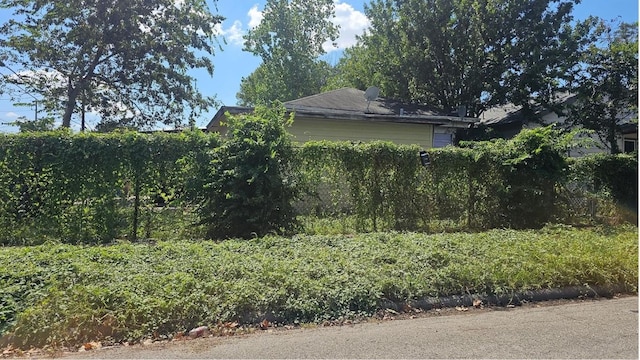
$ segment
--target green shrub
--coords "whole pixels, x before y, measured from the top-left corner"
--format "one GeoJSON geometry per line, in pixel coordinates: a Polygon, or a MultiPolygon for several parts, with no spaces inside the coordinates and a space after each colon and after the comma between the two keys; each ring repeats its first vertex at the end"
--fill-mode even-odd
{"type": "MultiPolygon", "coordinates": [[[[271,232],[285,232],[294,229],[296,214],[343,218],[354,231],[407,230],[439,231],[445,229],[535,228],[550,222],[583,222],[587,221],[637,222],[637,157],[625,155],[600,155],[571,160],[564,156],[573,134],[564,134],[550,127],[525,130],[513,139],[468,143],[459,148],[427,149],[431,159],[430,166],[421,167],[417,147],[387,143],[311,142],[293,148],[285,129],[287,121],[283,108],[259,109],[252,115],[230,119],[230,137],[222,141],[217,134],[188,131],[177,134],[121,132],[106,134],[73,134],[67,131],[0,135],[0,244],[35,244],[53,240],[69,243],[106,243],[118,238],[136,239],[162,233],[155,229],[169,217],[159,215],[158,206],[167,206],[173,211],[194,212],[200,223],[188,237],[196,237],[206,227],[210,237],[220,238],[257,236],[271,232]]],[[[183,214],[178,221],[187,223],[195,214],[183,214]]],[[[184,223],[173,228],[187,228],[184,223]]]]}
{"type": "Polygon", "coordinates": [[[483,177],[489,184],[482,184],[492,189],[491,197],[497,202],[500,218],[490,222],[490,227],[534,228],[539,227],[558,218],[562,200],[557,190],[565,181],[567,177],[568,166],[566,154],[570,141],[574,134],[564,134],[550,126],[531,129],[526,129],[522,131],[511,140],[497,140],[471,144],[474,153],[475,166],[482,165],[473,171],[475,180],[480,180],[482,173],[494,167],[491,178],[483,177]]]}
{"type": "Polygon", "coordinates": [[[620,217],[632,223],[637,223],[638,205],[638,160],[636,155],[620,154],[595,154],[576,159],[571,162],[573,180],[585,186],[585,193],[600,209],[608,208],[608,201],[613,206],[612,213],[604,214],[613,217],[620,217]]]}
{"type": "Polygon", "coordinates": [[[68,243],[104,243],[126,234],[135,239],[138,235],[143,211],[151,209],[158,197],[175,204],[192,200],[203,179],[206,149],[217,144],[218,136],[186,131],[179,134],[144,134],[132,132],[103,134],[88,133],[72,134],[67,131],[37,133],[5,134],[0,136],[0,244],[35,244],[49,239],[58,239],[68,243]]]}
{"type": "Polygon", "coordinates": [[[296,186],[293,166],[293,151],[290,138],[285,128],[293,119],[292,115],[287,119],[284,106],[275,106],[271,108],[257,108],[253,114],[238,116],[229,116],[228,125],[228,137],[213,151],[210,174],[207,182],[204,186],[203,199],[198,211],[202,223],[208,226],[208,237],[218,239],[237,237],[247,238],[264,235],[273,232],[280,233],[290,231],[295,224],[293,201],[296,195],[296,186]]]}
{"type": "Polygon", "coordinates": [[[313,197],[322,198],[324,206],[334,210],[353,211],[356,221],[356,228],[361,231],[367,229],[375,231],[383,229],[409,230],[418,228],[420,206],[417,191],[421,181],[418,154],[419,148],[415,146],[401,146],[386,142],[376,142],[360,144],[354,144],[346,142],[323,142],[307,142],[301,146],[297,154],[300,159],[299,175],[310,190],[312,197],[304,200],[313,202],[313,197]],[[325,194],[316,193],[318,189],[324,190],[325,194]]]}
{"type": "Polygon", "coordinates": [[[525,228],[542,226],[561,217],[564,200],[557,191],[567,179],[568,164],[564,155],[573,134],[564,134],[550,127],[522,131],[513,140],[497,140],[464,144],[464,148],[447,147],[442,149],[429,149],[430,163],[426,168],[421,167],[418,155],[419,148],[412,146],[401,146],[383,142],[376,142],[360,144],[320,142],[303,144],[298,153],[301,165],[300,172],[312,195],[334,209],[346,205],[346,212],[355,215],[357,231],[398,230],[428,230],[435,221],[452,221],[471,229],[485,229],[499,227],[525,228]],[[324,198],[317,189],[325,191],[324,198]],[[326,189],[327,184],[333,184],[332,188],[326,189]]]}

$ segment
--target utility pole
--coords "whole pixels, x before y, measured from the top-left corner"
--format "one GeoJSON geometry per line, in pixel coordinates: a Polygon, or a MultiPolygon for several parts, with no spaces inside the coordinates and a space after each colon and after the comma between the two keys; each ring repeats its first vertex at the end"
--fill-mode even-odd
{"type": "Polygon", "coordinates": [[[86,93],[84,88],[83,86],[82,93],[82,100],[81,119],[81,130],[79,131],[84,132],[85,130],[85,113],[86,93]]]}
{"type": "MultiPolygon", "coordinates": [[[[18,88],[23,91],[24,94],[28,95],[34,99],[35,110],[34,119],[37,124],[38,118],[38,98],[37,98],[23,87],[19,84],[15,83],[17,84],[12,84],[14,85],[18,88]]],[[[19,78],[20,78],[20,75],[12,69],[7,66],[4,62],[0,61],[0,66],[5,68],[12,72],[13,74],[19,78]]]]}

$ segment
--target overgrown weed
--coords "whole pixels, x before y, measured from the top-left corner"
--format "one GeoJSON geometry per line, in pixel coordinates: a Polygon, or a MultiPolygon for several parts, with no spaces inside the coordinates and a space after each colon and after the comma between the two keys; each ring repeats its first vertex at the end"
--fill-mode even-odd
{"type": "Polygon", "coordinates": [[[273,236],[248,240],[231,240],[223,242],[176,240],[151,243],[132,243],[124,241],[107,246],[85,246],[50,243],[37,246],[0,248],[0,334],[14,346],[25,348],[44,345],[73,346],[108,337],[116,342],[171,335],[197,326],[233,322],[252,325],[268,318],[285,324],[315,323],[333,319],[371,316],[386,302],[405,302],[426,297],[469,294],[502,295],[521,291],[579,285],[600,286],[623,286],[630,294],[638,291],[638,229],[633,226],[583,228],[548,226],[540,230],[494,230],[478,233],[440,233],[392,232],[361,234],[298,235],[290,238],[273,236]]]}

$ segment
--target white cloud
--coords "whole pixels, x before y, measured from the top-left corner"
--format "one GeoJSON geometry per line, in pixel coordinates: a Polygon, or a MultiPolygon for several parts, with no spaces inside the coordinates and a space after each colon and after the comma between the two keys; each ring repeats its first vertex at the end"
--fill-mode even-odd
{"type": "Polygon", "coordinates": [[[250,20],[248,24],[249,28],[253,29],[254,28],[259,25],[263,18],[263,12],[258,10],[258,5],[255,5],[249,10],[247,15],[249,16],[250,20]]]}
{"type": "MultiPolygon", "coordinates": [[[[334,47],[330,41],[322,45],[326,52],[331,52],[337,50],[341,50],[354,45],[356,42],[356,36],[362,34],[370,26],[370,22],[364,13],[354,9],[354,7],[343,0],[336,0],[335,5],[335,16],[332,22],[339,26],[340,35],[336,41],[337,47],[334,47]]],[[[242,46],[243,42],[243,36],[246,32],[241,21],[235,20],[231,26],[226,29],[222,24],[216,25],[217,34],[224,37],[233,45],[242,46]]],[[[259,10],[258,5],[254,5],[247,11],[247,16],[249,17],[248,28],[252,29],[259,25],[263,18],[263,12],[259,10]]]]}
{"type": "Polygon", "coordinates": [[[219,23],[214,25],[214,35],[217,36],[224,36],[224,31],[223,27],[221,23],[219,23]]]}
{"type": "Polygon", "coordinates": [[[353,6],[345,2],[338,0],[335,3],[335,18],[333,19],[333,23],[339,26],[340,35],[336,41],[337,47],[334,47],[331,42],[326,42],[322,47],[328,52],[337,50],[341,50],[354,45],[356,42],[356,36],[362,34],[370,25],[369,19],[361,12],[354,9],[353,6]]]}
{"type": "Polygon", "coordinates": [[[223,36],[229,43],[233,45],[242,46],[244,41],[243,36],[245,33],[242,28],[242,24],[239,20],[235,20],[231,26],[231,27],[225,29],[222,24],[215,24],[215,32],[217,36],[223,36]]]}
{"type": "Polygon", "coordinates": [[[233,44],[242,45],[244,41],[243,38],[244,32],[242,28],[242,24],[240,21],[236,20],[231,27],[226,32],[228,40],[233,44]]]}
{"type": "MultiPolygon", "coordinates": [[[[235,20],[231,26],[226,29],[223,24],[217,24],[215,27],[216,35],[225,37],[225,39],[232,45],[241,46],[245,43],[243,37],[246,33],[243,24],[240,20],[235,20]]],[[[258,10],[258,5],[253,5],[246,14],[249,17],[248,28],[252,29],[259,25],[263,18],[263,14],[262,11],[258,10]]]]}
{"type": "Polygon", "coordinates": [[[5,114],[5,117],[8,118],[17,118],[20,116],[17,113],[13,112],[9,112],[5,114]]]}

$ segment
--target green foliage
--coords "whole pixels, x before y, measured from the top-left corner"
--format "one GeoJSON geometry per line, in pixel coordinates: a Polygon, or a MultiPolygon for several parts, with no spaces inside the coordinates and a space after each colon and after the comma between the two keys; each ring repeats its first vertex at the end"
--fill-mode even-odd
{"type": "Polygon", "coordinates": [[[577,159],[572,165],[574,176],[588,183],[595,193],[605,194],[610,196],[618,205],[627,209],[634,213],[637,221],[638,201],[638,161],[637,156],[621,154],[614,155],[597,154],[577,159]]]}
{"type": "Polygon", "coordinates": [[[0,7],[13,10],[15,16],[0,28],[2,39],[0,43],[2,65],[15,70],[14,74],[4,77],[4,81],[17,86],[21,93],[40,94],[39,102],[46,113],[62,117],[62,127],[70,127],[72,115],[84,111],[97,112],[105,125],[145,127],[155,125],[157,121],[177,126],[187,112],[192,120],[198,112],[206,109],[213,104],[213,99],[202,96],[193,85],[194,79],[186,73],[191,69],[203,69],[212,75],[213,67],[211,59],[201,54],[213,55],[214,51],[216,27],[223,19],[210,13],[207,0],[185,0],[177,4],[171,0],[148,1],[144,0],[119,1],[115,0],[78,0],[42,2],[35,0],[1,0],[0,7]]]}
{"type": "Polygon", "coordinates": [[[204,186],[204,199],[198,210],[202,223],[208,226],[208,236],[217,239],[233,237],[243,237],[260,236],[273,232],[285,232],[292,229],[295,218],[292,203],[296,195],[296,185],[294,180],[293,155],[291,141],[285,127],[293,121],[293,115],[287,116],[285,108],[281,105],[268,108],[259,106],[253,114],[234,117],[229,115],[227,138],[214,150],[210,178],[204,186]]]}
{"type": "Polygon", "coordinates": [[[582,55],[582,66],[575,79],[574,91],[578,94],[577,99],[571,108],[569,119],[573,123],[595,131],[604,145],[614,154],[620,152],[617,141],[623,125],[637,120],[638,90],[638,24],[620,24],[614,29],[609,24],[601,23],[603,35],[600,41],[596,42],[582,55]]]}
{"type": "Polygon", "coordinates": [[[389,301],[410,302],[424,297],[471,294],[503,295],[521,291],[572,286],[622,286],[627,293],[636,293],[638,281],[638,232],[636,227],[577,229],[567,227],[550,227],[537,231],[496,230],[473,234],[374,233],[351,236],[297,236],[293,238],[269,237],[247,241],[231,240],[222,243],[182,241],[160,242],[151,245],[126,243],[92,247],[49,244],[31,247],[0,247],[0,342],[27,349],[32,346],[76,346],[94,340],[133,341],[160,336],[169,336],[199,326],[235,321],[245,324],[255,324],[267,317],[286,323],[312,322],[374,314],[389,301]]]}
{"type": "MultiPolygon", "coordinates": [[[[479,160],[486,156],[490,163],[482,162],[482,168],[497,166],[494,170],[496,176],[487,180],[493,191],[491,195],[498,203],[501,221],[490,226],[506,226],[520,228],[540,227],[546,223],[558,219],[561,200],[557,191],[566,178],[568,167],[566,156],[573,133],[565,134],[553,129],[553,125],[534,129],[525,129],[510,141],[498,140],[490,142],[481,142],[473,144],[474,158],[479,160]]],[[[478,176],[484,170],[477,168],[472,170],[472,178],[478,176]]]]}
{"type": "Polygon", "coordinates": [[[68,131],[3,135],[0,140],[0,223],[3,229],[0,233],[0,244],[32,244],[54,239],[69,243],[86,242],[108,242],[117,237],[128,235],[135,239],[141,227],[141,213],[153,211],[155,197],[161,197],[165,203],[195,200],[195,188],[199,188],[203,177],[206,149],[217,144],[217,137],[195,132],[147,135],[138,133],[82,134],[72,135],[68,131]]]}
{"type": "Polygon", "coordinates": [[[324,61],[318,60],[325,52],[323,46],[326,41],[335,41],[339,30],[331,20],[334,14],[334,2],[330,0],[268,0],[263,11],[263,18],[259,25],[252,29],[244,36],[245,42],[244,50],[262,58],[262,64],[249,76],[242,79],[239,93],[236,95],[242,105],[267,105],[274,101],[287,101],[319,93],[330,73],[330,66],[324,61]]]}
{"type": "MultiPolygon", "coordinates": [[[[54,130],[54,119],[49,117],[38,119],[30,120],[24,117],[22,117],[8,124],[10,125],[18,127],[20,132],[41,131],[50,131],[54,130]]],[[[23,104],[14,104],[14,106],[18,106],[23,104]]]]}
{"type": "MultiPolygon", "coordinates": [[[[429,149],[431,164],[425,169],[420,166],[417,147],[396,145],[382,142],[361,144],[320,142],[303,144],[299,153],[302,160],[301,174],[312,189],[324,189],[325,198],[316,193],[317,201],[335,211],[345,208],[355,216],[358,231],[430,229],[434,220],[448,220],[465,223],[469,229],[485,229],[499,227],[530,228],[538,227],[559,218],[564,202],[559,193],[559,188],[566,182],[568,166],[565,154],[575,133],[564,134],[550,127],[526,130],[511,140],[497,140],[464,144],[466,148],[429,149]],[[334,184],[327,191],[327,184],[334,184]]],[[[322,211],[316,211],[316,215],[323,215],[322,211]]]]}
{"type": "Polygon", "coordinates": [[[241,79],[240,89],[236,96],[240,104],[246,106],[250,106],[270,104],[276,101],[287,101],[318,94],[330,75],[331,70],[329,64],[323,61],[309,61],[305,64],[273,64],[265,62],[259,65],[257,69],[248,76],[241,79]],[[293,69],[294,65],[300,69],[293,69]],[[285,65],[292,68],[284,68],[285,65]],[[295,75],[287,75],[291,73],[295,75]]]}
{"type": "Polygon", "coordinates": [[[305,177],[307,183],[315,188],[324,183],[340,184],[340,188],[335,189],[329,202],[330,206],[337,210],[346,207],[352,208],[356,217],[356,226],[358,230],[370,229],[374,231],[381,229],[415,229],[417,225],[419,202],[415,191],[419,183],[419,162],[417,156],[419,148],[415,146],[400,146],[385,142],[376,142],[361,144],[322,142],[311,142],[303,144],[298,153],[302,160],[301,174],[305,177]]]}
{"type": "Polygon", "coordinates": [[[351,86],[363,89],[371,85],[379,86],[385,97],[430,104],[448,111],[464,104],[470,116],[477,116],[485,109],[508,102],[529,108],[531,101],[544,104],[570,74],[568,70],[578,63],[581,50],[591,42],[592,21],[574,22],[571,16],[572,6],[578,1],[533,0],[411,0],[401,1],[377,0],[365,5],[365,11],[372,25],[353,48],[346,50],[337,67],[337,78],[329,81],[330,86],[351,86]]]}
{"type": "Polygon", "coordinates": [[[637,216],[637,158],[629,156],[596,156],[570,160],[564,157],[574,133],[564,134],[550,127],[527,130],[511,140],[464,143],[462,148],[450,147],[428,150],[432,162],[425,168],[420,165],[417,147],[380,142],[354,144],[350,143],[312,142],[293,149],[285,127],[290,120],[282,107],[258,109],[254,115],[230,118],[230,137],[221,142],[217,135],[207,135],[197,131],[177,134],[143,134],[131,132],[103,134],[72,134],[67,131],[2,135],[0,142],[0,243],[13,245],[42,243],[48,240],[70,243],[105,243],[117,238],[137,239],[161,236],[199,238],[206,227],[211,238],[248,237],[294,230],[298,215],[340,219],[337,230],[330,232],[304,218],[308,232],[340,233],[389,230],[449,231],[500,228],[537,228],[549,222],[633,221],[637,216]]]}

